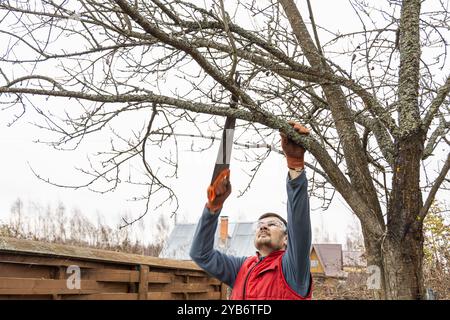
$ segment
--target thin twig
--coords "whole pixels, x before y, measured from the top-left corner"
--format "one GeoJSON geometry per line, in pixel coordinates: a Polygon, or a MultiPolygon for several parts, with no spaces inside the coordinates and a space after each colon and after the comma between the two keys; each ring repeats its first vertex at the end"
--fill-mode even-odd
{"type": "Polygon", "coordinates": [[[231,52],[232,60],[232,66],[228,77],[232,82],[235,72],[236,72],[237,62],[237,50],[234,38],[232,33],[230,30],[228,20],[228,15],[225,9],[223,0],[219,0],[221,9],[223,23],[224,25],[224,29],[228,37],[229,42],[232,48],[232,54],[231,52]]]}

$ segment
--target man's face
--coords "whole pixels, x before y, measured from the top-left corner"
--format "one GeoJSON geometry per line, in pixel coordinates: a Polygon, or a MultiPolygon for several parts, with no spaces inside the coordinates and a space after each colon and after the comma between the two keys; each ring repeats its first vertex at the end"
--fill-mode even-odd
{"type": "Polygon", "coordinates": [[[258,250],[269,254],[270,252],[286,248],[287,242],[287,236],[285,227],[282,221],[275,217],[267,217],[262,219],[257,222],[255,237],[254,242],[255,246],[258,250]]]}

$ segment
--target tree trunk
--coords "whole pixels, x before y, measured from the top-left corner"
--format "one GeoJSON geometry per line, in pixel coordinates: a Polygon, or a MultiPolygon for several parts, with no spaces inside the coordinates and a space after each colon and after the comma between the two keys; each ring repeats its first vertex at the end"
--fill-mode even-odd
{"type": "Polygon", "coordinates": [[[367,270],[370,274],[370,278],[371,278],[375,277],[375,282],[377,283],[372,283],[369,278],[367,282],[367,290],[374,290],[374,294],[375,298],[380,299],[386,299],[386,288],[383,280],[384,278],[384,269],[380,241],[379,237],[373,236],[373,234],[368,231],[367,227],[362,226],[362,231],[364,242],[368,270],[367,270]],[[369,287],[370,285],[374,285],[374,287],[369,287]],[[375,266],[375,269],[371,269],[375,266]]]}
{"type": "Polygon", "coordinates": [[[393,179],[391,199],[388,210],[387,227],[387,233],[381,243],[384,271],[384,281],[386,289],[386,299],[420,299],[424,297],[422,268],[423,258],[423,224],[419,214],[423,204],[420,186],[420,163],[423,152],[424,134],[420,129],[396,142],[396,160],[393,179]]]}
{"type": "Polygon", "coordinates": [[[422,269],[423,255],[423,239],[420,235],[421,230],[411,230],[402,241],[390,238],[386,238],[383,244],[383,261],[384,273],[385,299],[424,299],[424,294],[422,269]]]}
{"type": "MultiPolygon", "coordinates": [[[[420,188],[420,163],[423,152],[424,134],[420,129],[404,138],[398,140],[396,144],[395,164],[392,185],[392,191],[387,216],[387,227],[386,232],[381,238],[374,236],[370,229],[362,224],[362,228],[367,256],[367,263],[372,280],[376,282],[375,286],[368,289],[376,289],[377,297],[383,299],[424,299],[424,293],[422,268],[423,260],[423,220],[418,218],[422,207],[422,196],[420,188]],[[373,269],[373,265],[378,268],[373,269]]],[[[369,278],[368,285],[372,284],[369,278]]]]}
{"type": "Polygon", "coordinates": [[[418,222],[409,228],[404,238],[400,239],[395,235],[388,234],[382,239],[376,239],[363,229],[364,239],[367,257],[367,264],[370,277],[374,277],[375,283],[368,280],[368,285],[376,285],[373,287],[368,287],[369,290],[374,289],[375,297],[381,299],[423,299],[424,295],[422,267],[423,259],[423,233],[421,223],[418,222]],[[375,265],[376,269],[372,269],[375,265]]]}

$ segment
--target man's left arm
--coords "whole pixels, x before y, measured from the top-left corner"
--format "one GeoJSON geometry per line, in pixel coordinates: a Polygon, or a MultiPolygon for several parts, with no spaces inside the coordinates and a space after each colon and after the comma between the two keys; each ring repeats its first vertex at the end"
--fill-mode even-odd
{"type": "Polygon", "coordinates": [[[287,179],[287,189],[288,201],[287,205],[288,221],[288,244],[286,252],[283,257],[282,265],[283,273],[287,282],[293,290],[303,297],[308,295],[310,287],[310,258],[311,236],[311,226],[309,201],[307,189],[307,182],[306,175],[304,170],[295,178],[296,173],[291,170],[287,179]]]}

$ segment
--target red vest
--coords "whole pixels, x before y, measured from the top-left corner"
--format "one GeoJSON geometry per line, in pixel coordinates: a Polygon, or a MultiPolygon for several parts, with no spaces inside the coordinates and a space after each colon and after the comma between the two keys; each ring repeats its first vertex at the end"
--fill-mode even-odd
{"type": "Polygon", "coordinates": [[[312,291],[312,278],[310,278],[310,289],[307,297],[302,297],[291,288],[286,281],[282,271],[282,259],[284,250],[279,250],[273,252],[260,261],[258,256],[253,256],[246,259],[239,271],[231,295],[231,300],[241,300],[245,299],[256,300],[310,300],[312,291]]]}

